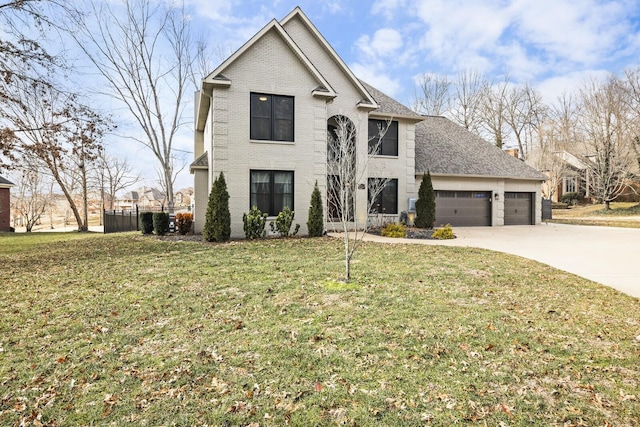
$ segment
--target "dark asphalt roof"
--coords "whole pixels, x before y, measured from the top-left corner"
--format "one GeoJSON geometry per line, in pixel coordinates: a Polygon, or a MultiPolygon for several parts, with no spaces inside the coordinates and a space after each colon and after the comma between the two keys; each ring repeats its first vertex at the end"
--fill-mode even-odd
{"type": "Polygon", "coordinates": [[[413,118],[420,121],[423,117],[417,114],[407,107],[372,86],[361,80],[360,82],[380,106],[381,107],[372,112],[391,116],[392,117],[397,117],[399,116],[413,118]]]}
{"type": "Polygon", "coordinates": [[[421,175],[430,170],[430,174],[480,176],[522,179],[546,181],[546,176],[537,170],[503,151],[499,148],[446,118],[437,116],[425,116],[423,121],[416,124],[416,148],[415,171],[416,175],[421,175]]]}
{"type": "Polygon", "coordinates": [[[7,179],[1,176],[0,177],[0,184],[11,185],[11,186],[16,185],[7,179]]]}

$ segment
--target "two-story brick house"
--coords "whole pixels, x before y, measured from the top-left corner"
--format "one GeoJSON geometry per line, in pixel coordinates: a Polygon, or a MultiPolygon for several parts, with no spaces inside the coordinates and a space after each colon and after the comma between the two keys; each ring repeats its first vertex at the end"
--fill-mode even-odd
{"type": "MultiPolygon", "coordinates": [[[[296,212],[295,222],[301,224],[301,234],[305,234],[308,209],[313,188],[317,181],[326,201],[329,181],[327,167],[327,135],[339,117],[346,117],[355,129],[358,165],[362,182],[357,182],[358,196],[354,214],[362,225],[367,218],[367,180],[384,177],[388,182],[382,201],[386,214],[395,219],[408,208],[408,200],[415,197],[424,170],[416,170],[416,154],[428,150],[416,148],[416,125],[426,119],[358,79],[301,10],[296,8],[280,21],[271,21],[203,80],[201,90],[196,94],[195,117],[195,159],[190,168],[194,176],[195,231],[200,232],[203,228],[209,192],[213,182],[220,173],[224,172],[230,196],[229,204],[232,222],[232,237],[243,237],[242,214],[255,205],[273,217],[286,205],[296,212]],[[389,125],[375,157],[367,156],[372,130],[389,125]]],[[[523,181],[534,200],[539,199],[540,177],[528,177],[523,181]]],[[[501,211],[497,205],[491,208],[497,219],[488,225],[502,225],[499,215],[501,211]]],[[[444,188],[457,180],[444,171],[442,175],[444,188]]],[[[486,194],[493,196],[493,190],[501,188],[490,176],[491,185],[486,194]]],[[[532,224],[540,217],[532,203],[532,224]]],[[[508,172],[510,177],[519,175],[517,170],[508,172]]],[[[426,136],[420,144],[429,144],[426,136]]]]}

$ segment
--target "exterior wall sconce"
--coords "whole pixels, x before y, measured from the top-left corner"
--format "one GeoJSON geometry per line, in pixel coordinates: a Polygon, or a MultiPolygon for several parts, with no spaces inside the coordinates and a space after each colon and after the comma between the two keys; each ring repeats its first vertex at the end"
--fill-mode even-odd
{"type": "Polygon", "coordinates": [[[494,198],[496,201],[499,200],[499,193],[494,193],[494,198]]]}

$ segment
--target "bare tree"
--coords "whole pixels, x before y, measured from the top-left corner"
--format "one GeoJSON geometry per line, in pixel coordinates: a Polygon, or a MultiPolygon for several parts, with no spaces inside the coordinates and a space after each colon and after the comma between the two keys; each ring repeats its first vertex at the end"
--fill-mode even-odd
{"type": "Polygon", "coordinates": [[[505,119],[505,115],[509,101],[508,96],[510,88],[510,83],[507,76],[504,81],[498,84],[491,84],[487,83],[482,94],[482,100],[480,113],[482,118],[482,124],[486,131],[490,134],[498,148],[503,148],[508,132],[508,126],[505,119]]]}
{"type": "Polygon", "coordinates": [[[540,94],[527,84],[523,86],[512,86],[507,89],[505,103],[503,113],[505,123],[509,126],[518,146],[520,157],[526,160],[532,148],[533,142],[533,135],[540,125],[543,115],[544,108],[540,94]]]}
{"type": "Polygon", "coordinates": [[[108,121],[79,102],[76,95],[61,92],[46,83],[42,84],[22,82],[18,87],[18,92],[12,95],[20,102],[5,102],[0,110],[0,118],[19,131],[14,133],[14,148],[33,162],[38,162],[41,169],[48,171],[63,192],[76,219],[79,231],[87,231],[87,175],[86,168],[94,160],[101,143],[101,137],[108,127],[108,121]],[[73,192],[80,182],[85,215],[80,214],[73,192]]]}
{"type": "Polygon", "coordinates": [[[417,86],[414,93],[413,110],[419,114],[439,116],[448,112],[451,106],[452,98],[451,91],[452,85],[446,76],[441,76],[434,74],[425,73],[418,77],[417,86]]]}
{"type": "MultiPolygon", "coordinates": [[[[52,34],[51,29],[57,29],[57,16],[64,13],[70,16],[77,16],[73,6],[67,2],[54,0],[14,0],[0,2],[0,25],[2,32],[0,39],[0,103],[19,104],[22,100],[16,87],[26,87],[30,84],[41,86],[46,85],[52,86],[56,72],[64,70],[64,63],[58,55],[49,53],[38,36],[47,34],[46,39],[51,39],[52,34]]],[[[15,132],[23,130],[15,128],[6,123],[0,123],[0,167],[8,167],[15,158],[15,132]]]]}
{"type": "Polygon", "coordinates": [[[585,152],[593,164],[592,194],[605,204],[605,210],[610,210],[610,202],[616,199],[626,187],[631,165],[629,119],[628,103],[625,99],[627,93],[621,89],[618,78],[611,75],[604,83],[593,80],[587,83],[580,91],[581,111],[579,125],[584,135],[585,152]]]}
{"type": "Polygon", "coordinates": [[[328,220],[337,224],[343,235],[345,263],[345,273],[344,280],[349,281],[351,277],[351,262],[355,252],[370,226],[368,215],[373,211],[376,200],[389,182],[389,178],[367,178],[369,160],[373,157],[380,147],[383,138],[389,126],[390,121],[378,129],[378,135],[368,141],[368,154],[358,159],[357,146],[357,133],[355,125],[349,118],[340,115],[333,117],[333,123],[329,127],[328,135],[327,164],[327,212],[328,220]],[[358,188],[363,186],[369,191],[366,205],[367,219],[361,220],[356,210],[358,206],[358,188]]]}
{"type": "Polygon", "coordinates": [[[104,150],[100,150],[95,166],[93,176],[93,180],[100,191],[103,209],[114,209],[114,203],[117,193],[126,189],[140,181],[140,174],[134,174],[131,166],[126,159],[121,159],[113,155],[108,154],[104,150]]]}
{"type": "Polygon", "coordinates": [[[467,70],[459,73],[456,82],[454,83],[453,106],[449,115],[450,119],[475,134],[479,134],[482,120],[481,110],[483,93],[487,85],[486,78],[474,71],[467,70]]]}
{"type": "Polygon", "coordinates": [[[43,175],[36,170],[28,168],[24,168],[15,175],[19,176],[16,195],[13,198],[12,204],[15,211],[21,216],[20,221],[26,228],[26,232],[31,232],[33,228],[40,220],[50,202],[48,194],[45,191],[46,181],[43,175]]]}
{"type": "Polygon", "coordinates": [[[557,103],[544,111],[544,120],[538,121],[535,131],[538,136],[538,145],[531,153],[530,164],[548,175],[547,185],[542,188],[543,197],[550,199],[554,196],[565,175],[569,170],[563,155],[565,151],[578,155],[578,147],[580,139],[577,132],[577,109],[574,98],[569,93],[564,93],[558,98],[557,103]]]}
{"type": "Polygon", "coordinates": [[[184,109],[188,101],[186,97],[191,94],[190,83],[194,83],[194,70],[198,65],[198,54],[206,49],[204,43],[196,41],[192,34],[184,7],[173,3],[148,0],[122,0],[115,4],[111,2],[91,3],[92,19],[84,19],[78,22],[80,30],[74,34],[77,43],[108,84],[108,90],[100,93],[120,101],[135,120],[143,135],[135,140],[150,150],[158,161],[162,175],[162,181],[169,206],[173,206],[175,171],[174,139],[180,127],[185,124],[184,109]]]}
{"type": "Polygon", "coordinates": [[[629,104],[629,108],[631,113],[631,123],[632,121],[631,131],[632,135],[631,140],[631,144],[638,171],[640,174],[640,67],[637,68],[625,70],[623,79],[621,83],[629,95],[627,99],[629,104]]]}

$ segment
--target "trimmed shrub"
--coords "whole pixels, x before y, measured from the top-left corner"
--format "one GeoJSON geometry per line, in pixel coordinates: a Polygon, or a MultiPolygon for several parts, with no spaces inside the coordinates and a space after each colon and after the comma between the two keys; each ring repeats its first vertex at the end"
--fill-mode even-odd
{"type": "Polygon", "coordinates": [[[169,229],[169,213],[165,212],[155,212],[152,214],[153,230],[156,235],[164,235],[169,229]]]}
{"type": "Polygon", "coordinates": [[[152,233],[154,228],[153,219],[153,212],[144,212],[140,213],[140,222],[141,230],[143,234],[150,234],[152,233]]]}
{"type": "Polygon", "coordinates": [[[308,231],[308,235],[311,237],[321,237],[324,232],[323,207],[321,194],[318,187],[317,180],[316,182],[311,197],[310,207],[309,208],[307,225],[308,231]]]}
{"type": "Polygon", "coordinates": [[[432,237],[435,239],[445,240],[446,239],[454,239],[455,237],[452,228],[450,224],[446,224],[443,228],[440,228],[433,231],[432,237]]]}
{"type": "Polygon", "coordinates": [[[214,181],[209,198],[203,232],[203,238],[208,241],[224,242],[230,240],[231,222],[229,207],[229,195],[227,189],[225,178],[223,173],[221,172],[218,178],[214,181]]]}
{"type": "Polygon", "coordinates": [[[301,225],[297,224],[293,232],[290,232],[295,216],[295,211],[293,211],[288,207],[284,207],[282,211],[278,214],[275,220],[270,222],[270,228],[272,232],[277,232],[280,237],[285,237],[292,236],[296,235],[301,225]]]}
{"type": "Polygon", "coordinates": [[[267,214],[262,212],[255,206],[253,206],[247,215],[247,213],[243,213],[243,226],[246,238],[251,240],[261,238],[266,235],[266,229],[265,229],[267,214]]]}
{"type": "Polygon", "coordinates": [[[383,236],[395,238],[402,238],[406,237],[406,226],[401,223],[390,223],[385,226],[381,231],[381,235],[383,236]]]}
{"type": "Polygon", "coordinates": [[[193,219],[193,214],[189,213],[176,213],[176,221],[177,227],[179,234],[184,235],[190,232],[192,227],[193,219]]]}
{"type": "Polygon", "coordinates": [[[432,183],[432,181],[429,170],[426,175],[423,175],[418,194],[418,198],[416,201],[416,216],[414,224],[417,228],[421,228],[432,229],[435,222],[435,215],[436,209],[435,198],[435,194],[432,183]]]}
{"type": "Polygon", "coordinates": [[[570,192],[562,195],[560,201],[561,203],[565,203],[569,205],[574,205],[578,202],[582,200],[582,195],[576,192],[570,192]]]}

